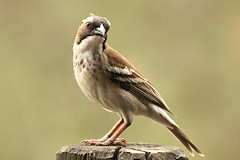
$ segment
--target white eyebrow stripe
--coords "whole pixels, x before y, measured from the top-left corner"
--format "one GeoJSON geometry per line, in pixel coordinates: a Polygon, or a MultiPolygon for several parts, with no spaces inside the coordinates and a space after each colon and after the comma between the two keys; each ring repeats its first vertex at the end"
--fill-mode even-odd
{"type": "Polygon", "coordinates": [[[93,20],[93,17],[88,17],[82,21],[85,23],[94,21],[93,20]]]}
{"type": "Polygon", "coordinates": [[[104,17],[110,27],[111,23],[107,20],[107,18],[104,17]]]}

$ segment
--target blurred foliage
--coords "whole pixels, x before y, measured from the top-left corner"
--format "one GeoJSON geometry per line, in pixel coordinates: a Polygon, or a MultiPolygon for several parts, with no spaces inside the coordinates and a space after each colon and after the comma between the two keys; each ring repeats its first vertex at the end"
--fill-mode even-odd
{"type": "MultiPolygon", "coordinates": [[[[81,20],[89,16],[90,12],[107,17],[112,24],[108,36],[108,43],[130,60],[141,73],[146,76],[162,95],[174,113],[179,117],[174,119],[192,140],[196,143],[206,156],[206,159],[238,159],[240,127],[239,123],[240,111],[239,107],[240,89],[240,23],[239,19],[240,11],[240,0],[216,0],[210,1],[184,0],[178,1],[158,0],[146,1],[142,0],[102,1],[84,0],[62,1],[50,0],[32,1],[2,0],[0,7],[0,69],[1,73],[0,94],[1,99],[0,104],[1,109],[0,116],[0,159],[32,159],[36,160],[49,159],[55,159],[55,152],[65,145],[77,143],[84,139],[98,138],[104,135],[118,119],[117,115],[105,111],[87,99],[81,92],[74,78],[72,68],[72,45],[78,26],[82,23],[81,20]]],[[[125,137],[130,142],[134,141],[172,145],[183,147],[163,126],[141,117],[134,117],[134,122],[130,128],[126,130],[121,137],[125,137]]],[[[196,160],[201,158],[196,156],[196,160]]]]}

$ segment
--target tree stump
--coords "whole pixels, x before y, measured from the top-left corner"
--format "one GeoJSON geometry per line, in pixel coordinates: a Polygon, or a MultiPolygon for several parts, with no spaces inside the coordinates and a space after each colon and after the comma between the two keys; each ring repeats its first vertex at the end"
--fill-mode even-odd
{"type": "Polygon", "coordinates": [[[172,146],[161,145],[151,144],[135,143],[131,143],[124,146],[91,146],[79,144],[74,145],[70,145],[62,147],[56,154],[56,160],[188,160],[188,158],[184,152],[180,149],[178,147],[172,146]]]}

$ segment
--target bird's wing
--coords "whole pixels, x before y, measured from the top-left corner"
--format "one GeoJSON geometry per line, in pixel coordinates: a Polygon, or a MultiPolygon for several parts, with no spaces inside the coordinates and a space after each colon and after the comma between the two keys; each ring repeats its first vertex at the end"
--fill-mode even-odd
{"type": "Polygon", "coordinates": [[[167,106],[166,104],[156,89],[153,88],[149,81],[142,76],[128,60],[119,53],[107,45],[106,44],[106,49],[105,47],[104,52],[106,56],[106,60],[108,61],[109,65],[107,69],[108,74],[111,81],[118,85],[120,87],[129,92],[135,96],[140,100],[143,101],[147,101],[156,105],[167,111],[171,114],[173,115],[173,114],[167,106]]]}

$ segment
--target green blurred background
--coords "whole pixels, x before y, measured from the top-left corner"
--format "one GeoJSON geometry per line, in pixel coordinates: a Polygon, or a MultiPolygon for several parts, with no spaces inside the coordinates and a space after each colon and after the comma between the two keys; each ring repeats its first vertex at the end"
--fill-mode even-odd
{"type": "MultiPolygon", "coordinates": [[[[239,160],[240,128],[239,121],[240,111],[240,11],[240,1],[235,0],[183,0],[179,1],[159,0],[146,1],[142,0],[102,1],[84,0],[63,1],[51,0],[32,1],[28,0],[2,0],[0,7],[0,71],[1,75],[0,86],[0,129],[0,160],[13,159],[25,159],[40,160],[55,159],[55,152],[65,145],[79,143],[82,139],[100,138],[111,128],[118,119],[117,115],[107,112],[87,99],[80,90],[74,78],[72,67],[72,45],[78,27],[90,12],[107,18],[112,23],[108,36],[108,44],[117,50],[130,60],[141,73],[146,76],[161,94],[173,112],[179,117],[174,119],[192,140],[196,143],[209,160],[224,159],[239,160]]],[[[184,148],[163,126],[153,122],[149,119],[141,117],[134,117],[134,121],[131,127],[121,135],[130,142],[141,142],[174,145],[184,148]]],[[[197,155],[195,160],[203,159],[197,155]]]]}

